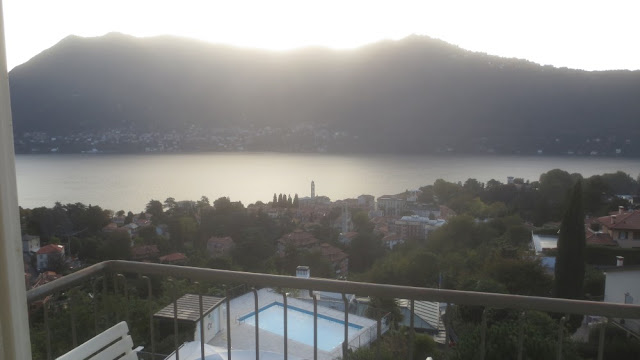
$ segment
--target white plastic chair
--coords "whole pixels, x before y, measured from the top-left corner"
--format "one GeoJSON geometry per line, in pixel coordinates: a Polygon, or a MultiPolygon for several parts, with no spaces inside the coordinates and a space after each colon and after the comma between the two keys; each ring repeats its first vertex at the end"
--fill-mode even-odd
{"type": "Polygon", "coordinates": [[[138,360],[137,354],[132,350],[133,344],[130,334],[128,335],[129,330],[126,322],[123,321],[99,334],[67,353],[57,358],[56,360],[83,360],[87,359],[94,360],[138,360]]]}

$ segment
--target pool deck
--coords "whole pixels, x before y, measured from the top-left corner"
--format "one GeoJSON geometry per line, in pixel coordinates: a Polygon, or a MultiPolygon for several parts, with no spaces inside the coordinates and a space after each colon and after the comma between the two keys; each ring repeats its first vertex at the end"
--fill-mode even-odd
{"type": "MultiPolygon", "coordinates": [[[[251,324],[238,322],[237,319],[255,311],[254,296],[252,292],[230,300],[231,318],[231,349],[250,350],[255,350],[255,327],[251,324]]],[[[260,329],[259,334],[260,350],[284,354],[284,340],[282,336],[260,329]]],[[[313,359],[313,346],[308,345],[289,339],[288,344],[288,354],[291,359],[297,358],[302,359],[313,359]]],[[[274,302],[283,302],[282,295],[269,288],[258,290],[258,307],[261,308],[274,302]]],[[[364,327],[357,334],[365,339],[371,332],[371,328],[376,328],[376,321],[359,316],[349,314],[349,322],[364,327]]],[[[223,313],[222,326],[223,330],[212,339],[208,344],[226,348],[227,343],[226,334],[226,309],[223,313]]],[[[328,352],[318,349],[318,360],[331,360],[342,356],[342,350],[340,346],[328,352]]],[[[318,305],[318,313],[337,319],[344,319],[344,314],[339,311],[324,307],[318,305]]],[[[289,297],[287,301],[289,305],[313,312],[313,304],[289,297]]]]}

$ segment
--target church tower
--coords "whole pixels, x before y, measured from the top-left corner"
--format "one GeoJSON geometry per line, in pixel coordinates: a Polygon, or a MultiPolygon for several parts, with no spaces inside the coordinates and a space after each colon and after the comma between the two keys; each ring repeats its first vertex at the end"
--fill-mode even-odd
{"type": "Polygon", "coordinates": [[[312,200],[315,199],[315,184],[313,180],[311,183],[311,198],[312,200]]]}

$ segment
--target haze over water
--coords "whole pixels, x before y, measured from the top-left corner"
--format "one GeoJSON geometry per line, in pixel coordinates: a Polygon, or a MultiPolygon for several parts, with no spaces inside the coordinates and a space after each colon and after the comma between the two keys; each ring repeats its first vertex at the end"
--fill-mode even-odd
{"type": "Polygon", "coordinates": [[[493,179],[505,182],[508,175],[532,181],[538,180],[540,174],[555,168],[581,173],[584,177],[621,170],[635,178],[640,172],[640,163],[637,159],[577,157],[462,156],[458,155],[427,156],[421,155],[344,155],[265,153],[198,153],[190,154],[116,155],[16,155],[19,204],[26,209],[43,206],[52,207],[57,200],[63,203],[82,202],[113,210],[140,212],[151,199],[163,201],[170,196],[178,200],[197,200],[204,195],[212,201],[226,195],[233,201],[241,201],[245,206],[256,201],[270,202],[274,193],[298,194],[302,197],[310,195],[310,181],[315,180],[316,194],[328,196],[333,200],[356,197],[362,194],[380,195],[393,194],[431,184],[439,178],[455,182],[473,178],[483,182],[493,179]]]}

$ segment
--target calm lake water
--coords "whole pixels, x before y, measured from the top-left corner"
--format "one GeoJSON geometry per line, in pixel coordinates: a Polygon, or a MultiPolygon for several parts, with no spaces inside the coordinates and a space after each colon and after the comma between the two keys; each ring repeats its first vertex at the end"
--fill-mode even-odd
{"type": "Polygon", "coordinates": [[[328,196],[333,200],[356,197],[362,194],[380,195],[397,193],[433,183],[438,177],[450,181],[464,181],[471,177],[483,182],[493,179],[506,182],[507,176],[521,177],[532,181],[538,180],[541,173],[558,168],[588,176],[621,170],[635,177],[640,173],[640,161],[636,159],[622,159],[582,157],[521,157],[497,156],[351,155],[257,153],[199,153],[191,154],[116,155],[16,155],[16,162],[19,202],[22,207],[52,206],[57,201],[64,203],[80,202],[114,210],[141,211],[150,199],[164,201],[168,196],[179,200],[196,200],[205,195],[212,201],[223,196],[227,196],[246,205],[258,201],[269,202],[275,193],[297,194],[301,197],[310,196],[310,182],[315,180],[316,194],[328,196]]]}

